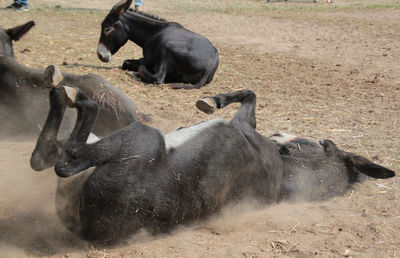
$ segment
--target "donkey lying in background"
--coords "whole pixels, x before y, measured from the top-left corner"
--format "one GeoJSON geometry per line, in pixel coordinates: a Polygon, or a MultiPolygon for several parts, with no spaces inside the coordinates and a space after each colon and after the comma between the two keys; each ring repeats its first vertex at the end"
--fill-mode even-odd
{"type": "Polygon", "coordinates": [[[30,21],[26,23],[9,29],[5,29],[0,28],[0,56],[7,56],[15,58],[14,57],[14,53],[12,41],[17,41],[22,37],[35,25],[34,21],[30,21]]]}
{"type": "Polygon", "coordinates": [[[102,23],[102,28],[99,42],[97,50],[97,54],[100,60],[104,62],[109,62],[112,55],[116,53],[128,40],[131,40],[143,49],[143,58],[136,60],[126,60],[121,68],[138,72],[138,77],[146,83],[154,83],[158,84],[167,83],[173,83],[172,88],[179,89],[177,88],[193,89],[202,87],[206,84],[210,83],[218,66],[219,60],[217,50],[207,38],[188,30],[178,23],[170,22],[136,11],[128,10],[133,0],[122,0],[114,6],[102,23]]]}
{"type": "MultiPolygon", "coordinates": [[[[27,137],[32,136],[36,137],[40,133],[41,127],[45,121],[49,106],[48,101],[48,88],[43,86],[44,79],[51,80],[55,67],[47,69],[48,76],[46,77],[43,70],[33,69],[20,64],[10,57],[0,57],[0,119],[2,124],[0,127],[0,137],[20,136],[27,137]]],[[[130,98],[99,76],[91,74],[85,75],[77,75],[68,73],[64,73],[57,78],[62,85],[71,85],[71,87],[76,87],[95,100],[99,104],[100,108],[99,118],[93,131],[96,134],[101,136],[106,135],[133,122],[137,119],[134,105],[130,98]]],[[[74,110],[68,110],[62,128],[63,135],[65,135],[71,132],[76,119],[76,112],[70,112],[74,110]]]]}
{"type": "Polygon", "coordinates": [[[291,150],[288,142],[282,142],[283,136],[275,135],[272,140],[263,137],[255,131],[256,124],[255,115],[256,96],[253,92],[246,90],[221,94],[199,100],[196,104],[199,109],[207,113],[235,102],[241,102],[241,107],[230,122],[216,119],[178,130],[164,136],[158,130],[136,122],[96,142],[88,144],[87,140],[96,118],[98,110],[98,105],[79,90],[66,87],[55,87],[50,92],[51,108],[44,128],[38,140],[36,152],[46,151],[46,145],[41,143],[43,138],[55,138],[62,115],[64,104],[77,109],[79,114],[73,133],[66,143],[55,167],[58,177],[71,177],[74,182],[57,192],[62,194],[57,203],[59,216],[68,228],[94,244],[111,244],[143,228],[155,232],[167,232],[177,224],[189,222],[216,212],[229,202],[246,197],[254,198],[264,203],[270,203],[286,199],[302,193],[301,184],[292,181],[300,179],[300,175],[310,178],[312,183],[322,178],[326,187],[318,188],[312,193],[318,196],[326,191],[333,195],[341,193],[334,188],[345,190],[357,181],[353,175],[357,173],[365,173],[373,177],[386,178],[394,176],[394,172],[373,163],[357,155],[341,151],[328,141],[324,146],[315,152],[320,156],[316,159],[314,151],[307,151],[306,145],[297,153],[291,150]],[[336,174],[335,181],[329,181],[331,172],[336,174]],[[315,168],[319,174],[314,178],[315,168]],[[281,142],[277,144],[271,140],[281,142]],[[94,170],[88,171],[91,166],[94,170]]]}

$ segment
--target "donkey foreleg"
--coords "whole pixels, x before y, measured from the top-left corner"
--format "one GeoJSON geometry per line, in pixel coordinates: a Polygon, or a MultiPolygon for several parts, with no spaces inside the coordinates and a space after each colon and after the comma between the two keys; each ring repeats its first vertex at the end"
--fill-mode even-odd
{"type": "Polygon", "coordinates": [[[124,61],[122,66],[122,70],[127,70],[135,72],[137,72],[139,68],[139,66],[144,64],[144,59],[142,58],[138,59],[129,59],[124,61]]]}

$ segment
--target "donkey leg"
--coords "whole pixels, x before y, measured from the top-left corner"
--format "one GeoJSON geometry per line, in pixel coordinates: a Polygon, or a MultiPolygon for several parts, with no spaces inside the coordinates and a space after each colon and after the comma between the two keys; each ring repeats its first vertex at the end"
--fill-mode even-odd
{"type": "Polygon", "coordinates": [[[232,119],[231,122],[236,123],[245,123],[249,124],[252,128],[256,129],[256,119],[255,115],[256,103],[256,97],[255,93],[249,90],[243,90],[240,95],[241,99],[241,106],[232,119]]]}
{"type": "Polygon", "coordinates": [[[208,97],[201,99],[196,102],[196,107],[202,111],[209,114],[214,112],[216,108],[220,109],[232,103],[241,103],[241,106],[231,121],[233,123],[248,123],[251,127],[256,128],[255,110],[256,104],[256,95],[252,91],[248,90],[240,90],[233,92],[218,94],[216,96],[208,97]]]}
{"type": "Polygon", "coordinates": [[[55,165],[59,156],[61,155],[62,149],[62,143],[56,139],[66,108],[65,95],[64,91],[58,86],[63,79],[63,77],[56,66],[50,64],[44,72],[44,86],[51,88],[49,95],[50,109],[45,123],[36,143],[36,145],[30,160],[31,167],[35,170],[40,171],[55,165]]]}
{"type": "Polygon", "coordinates": [[[77,109],[78,113],[77,121],[73,131],[68,141],[75,144],[79,144],[86,143],[90,133],[93,127],[97,117],[99,109],[98,104],[82,93],[79,89],[66,86],[64,86],[66,97],[66,101],[68,106],[77,109]]]}
{"type": "Polygon", "coordinates": [[[30,162],[32,168],[37,171],[40,171],[53,166],[56,164],[57,160],[61,153],[62,149],[62,144],[57,140],[57,136],[64,114],[66,109],[66,105],[64,99],[63,92],[57,89],[51,89],[49,94],[50,104],[50,109],[45,123],[36,143],[36,145],[31,157],[30,162]]]}
{"type": "Polygon", "coordinates": [[[157,68],[155,73],[154,74],[149,71],[146,67],[147,66],[143,65],[139,66],[138,73],[138,77],[143,81],[147,83],[153,83],[160,84],[164,83],[166,75],[167,75],[167,67],[165,62],[161,62],[157,68]]]}
{"type": "Polygon", "coordinates": [[[175,83],[171,84],[170,88],[173,89],[198,89],[205,85],[207,82],[208,78],[207,76],[203,76],[197,83],[191,84],[179,83],[175,83]]]}
{"type": "Polygon", "coordinates": [[[139,66],[144,64],[143,58],[139,58],[141,59],[129,59],[124,61],[122,66],[122,70],[127,70],[135,72],[137,72],[139,68],[139,66]]]}
{"type": "Polygon", "coordinates": [[[203,74],[201,78],[196,82],[192,84],[179,83],[175,83],[171,84],[170,88],[173,89],[199,89],[203,86],[209,83],[210,83],[213,78],[216,68],[208,68],[203,74]]]}
{"type": "Polygon", "coordinates": [[[96,120],[99,108],[97,103],[89,98],[77,89],[65,86],[63,87],[68,106],[76,108],[78,112],[78,116],[72,133],[65,146],[65,148],[55,167],[56,174],[62,177],[67,177],[77,173],[90,167],[93,162],[91,160],[91,150],[86,143],[96,120]]]}

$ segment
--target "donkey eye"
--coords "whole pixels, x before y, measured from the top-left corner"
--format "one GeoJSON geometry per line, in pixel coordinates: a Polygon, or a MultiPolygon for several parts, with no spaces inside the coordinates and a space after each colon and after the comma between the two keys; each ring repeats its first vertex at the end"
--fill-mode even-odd
{"type": "Polygon", "coordinates": [[[104,30],[104,34],[108,35],[109,34],[115,29],[112,27],[106,27],[104,30]]]}

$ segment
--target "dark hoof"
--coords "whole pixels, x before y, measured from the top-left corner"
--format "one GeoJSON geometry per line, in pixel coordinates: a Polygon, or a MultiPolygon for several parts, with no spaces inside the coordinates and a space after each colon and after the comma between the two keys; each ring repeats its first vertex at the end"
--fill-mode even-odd
{"type": "Polygon", "coordinates": [[[216,104],[213,98],[211,97],[206,97],[202,99],[201,99],[196,102],[196,107],[203,112],[207,114],[213,114],[216,108],[216,104]]]}
{"type": "Polygon", "coordinates": [[[123,70],[130,70],[128,68],[129,66],[128,61],[124,61],[121,68],[123,70]]]}
{"type": "Polygon", "coordinates": [[[120,69],[125,70],[127,70],[137,72],[139,68],[140,64],[141,63],[136,60],[125,60],[123,63],[122,68],[120,69]]]}

